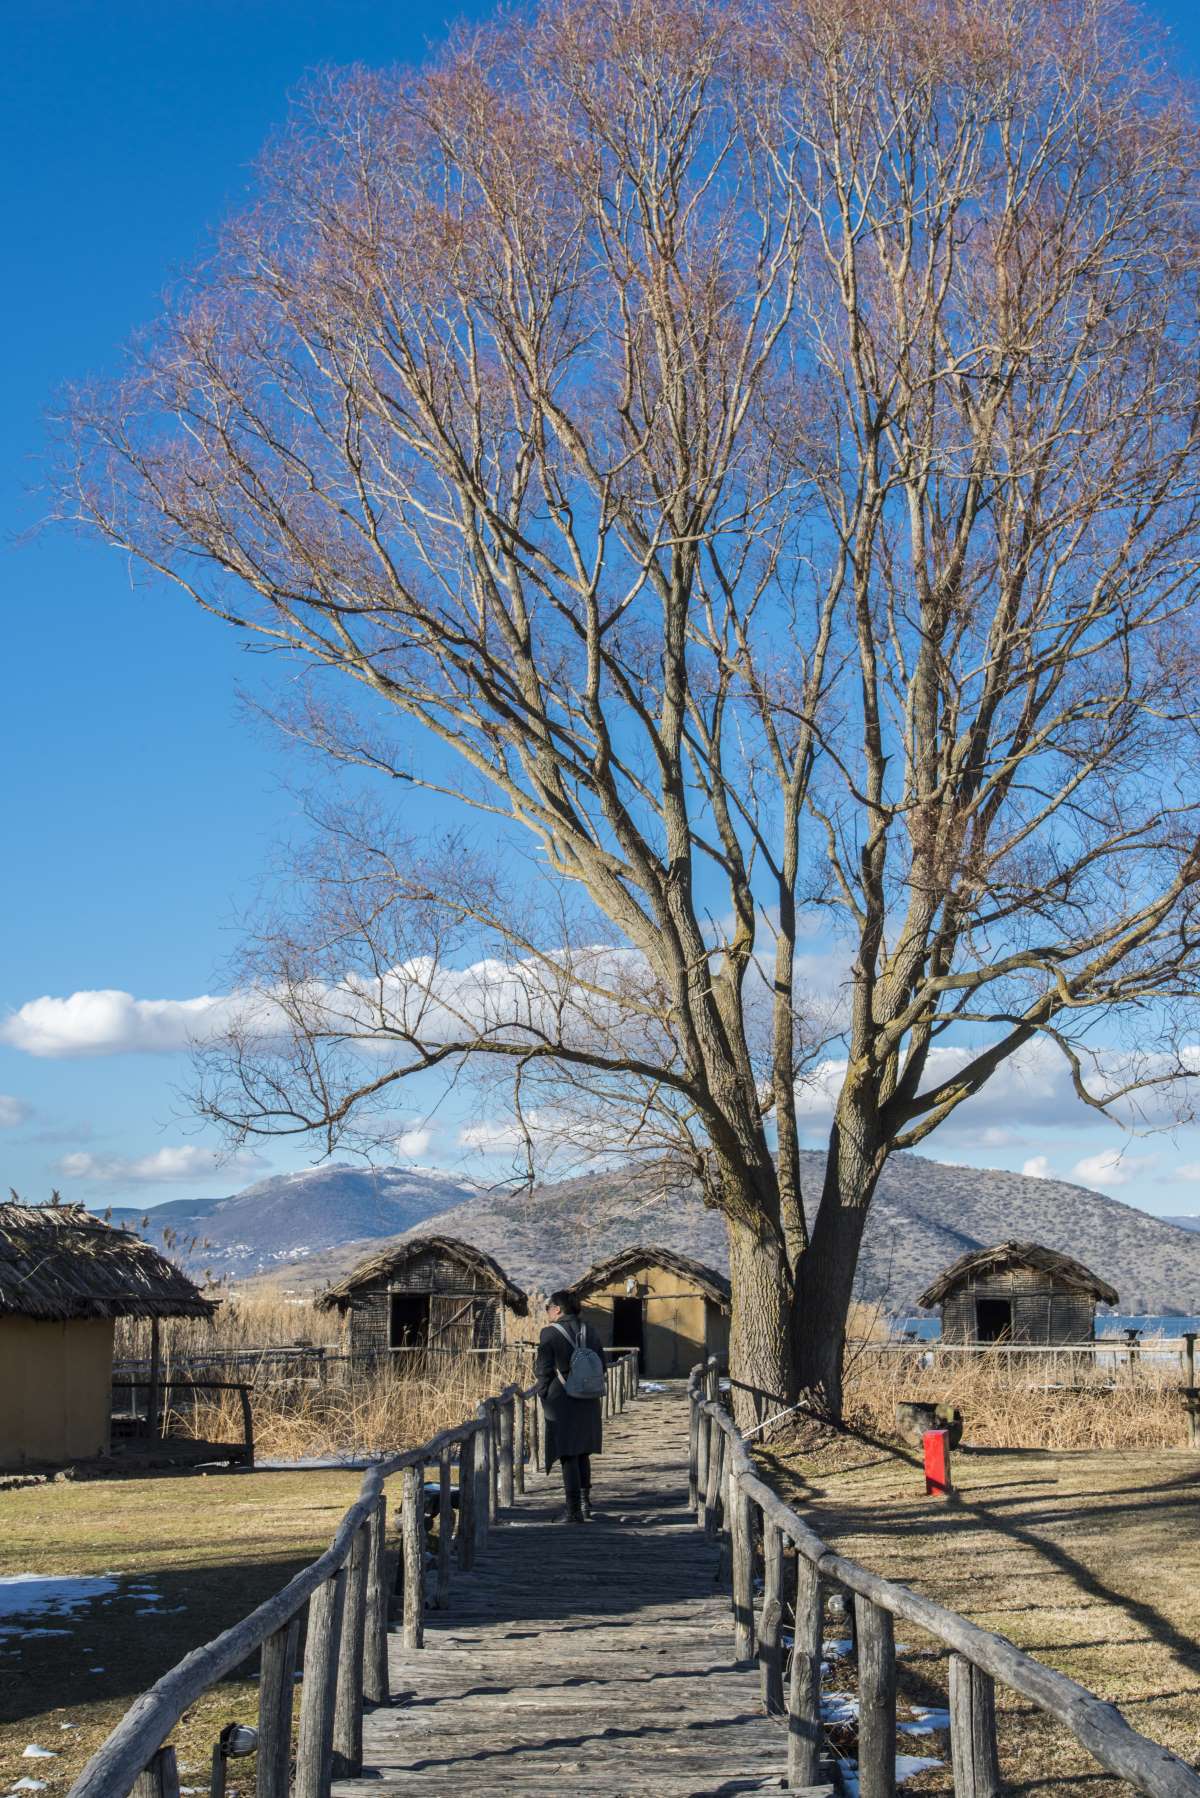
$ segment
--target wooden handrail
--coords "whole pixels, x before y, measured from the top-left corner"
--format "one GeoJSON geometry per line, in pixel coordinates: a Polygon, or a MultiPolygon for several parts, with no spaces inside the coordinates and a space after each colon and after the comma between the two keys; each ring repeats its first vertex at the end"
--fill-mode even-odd
{"type": "MultiPolygon", "coordinates": [[[[689,1489],[707,1498],[701,1519],[714,1531],[722,1497],[725,1517],[732,1525],[735,1645],[743,1659],[755,1652],[753,1609],[747,1617],[747,1592],[752,1593],[744,1507],[756,1506],[765,1525],[789,1540],[812,1573],[798,1593],[789,1713],[789,1778],[794,1786],[814,1782],[819,1724],[819,1668],[807,1665],[815,1652],[819,1664],[821,1581],[827,1579],[855,1595],[859,1612],[860,1684],[863,1688],[859,1776],[862,1798],[890,1798],[894,1790],[895,1733],[888,1723],[895,1696],[894,1649],[889,1622],[881,1627],[880,1617],[899,1617],[932,1635],[975,1672],[975,1682],[958,1674],[950,1713],[956,1789],[973,1797],[996,1785],[976,1773],[995,1764],[995,1727],[990,1686],[998,1681],[1065,1725],[1102,1766],[1151,1798],[1200,1798],[1200,1776],[1177,1756],[1129,1726],[1115,1706],[1017,1648],[1011,1641],[833,1551],[761,1477],[730,1414],[704,1390],[712,1385],[713,1361],[693,1367],[687,1388],[697,1427],[688,1433],[696,1458],[689,1470],[689,1489]]],[[[772,1618],[759,1640],[765,1688],[780,1690],[778,1635],[772,1618]]]]}
{"type": "MultiPolygon", "coordinates": [[[[217,1682],[262,1650],[256,1798],[286,1798],[294,1690],[293,1674],[300,1612],[310,1605],[295,1783],[296,1798],[328,1798],[333,1777],[349,1776],[360,1756],[363,1701],[386,1702],[388,1687],[386,1640],[389,1588],[385,1565],[385,1484],[394,1474],[405,1473],[401,1526],[405,1645],[422,1647],[426,1588],[424,1473],[433,1462],[439,1473],[439,1537],[452,1513],[449,1472],[451,1450],[460,1448],[458,1565],[465,1570],[487,1540],[494,1493],[507,1505],[515,1488],[523,1491],[523,1460],[526,1442],[543,1472],[541,1419],[536,1386],[510,1385],[480,1405],[478,1416],[371,1466],[326,1551],[239,1622],[191,1652],[138,1697],[80,1773],[67,1798],[126,1798],[136,1785],[165,1789],[163,1744],[183,1713],[217,1682]],[[533,1399],[533,1429],[527,1429],[524,1406],[533,1399]],[[523,1457],[519,1477],[513,1461],[518,1448],[523,1457]]],[[[606,1370],[606,1404],[620,1410],[638,1390],[637,1351],[622,1351],[606,1370]]],[[[444,1604],[452,1571],[448,1538],[438,1546],[436,1600],[444,1604]]]]}

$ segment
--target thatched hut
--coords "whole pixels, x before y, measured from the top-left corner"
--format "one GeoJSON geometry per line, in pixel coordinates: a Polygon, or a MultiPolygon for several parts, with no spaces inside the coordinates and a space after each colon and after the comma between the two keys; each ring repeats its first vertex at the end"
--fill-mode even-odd
{"type": "Polygon", "coordinates": [[[184,1273],[137,1236],[112,1228],[77,1205],[0,1203],[0,1464],[11,1467],[37,1463],[58,1464],[106,1452],[109,1444],[114,1324],[117,1318],[211,1317],[215,1308],[184,1273]]]}
{"type": "Polygon", "coordinates": [[[500,1348],[506,1341],[508,1316],[523,1317],[528,1314],[528,1299],[488,1254],[461,1240],[435,1234],[403,1240],[361,1262],[343,1281],[326,1290],[316,1301],[319,1309],[349,1313],[350,1354],[355,1359],[379,1360],[416,1351],[478,1352],[500,1348]]]}
{"type": "Polygon", "coordinates": [[[726,1276],[673,1250],[635,1245],[596,1265],[571,1288],[581,1301],[584,1321],[596,1331],[604,1347],[639,1349],[642,1373],[650,1379],[681,1378],[704,1357],[728,1355],[730,1284],[726,1276]]]}
{"type": "Polygon", "coordinates": [[[1034,1243],[1010,1241],[965,1254],[938,1277],[918,1300],[923,1307],[942,1309],[942,1339],[948,1343],[983,1344],[1006,1342],[1068,1347],[1093,1340],[1096,1303],[1116,1304],[1119,1295],[1113,1287],[1070,1256],[1034,1243]]]}

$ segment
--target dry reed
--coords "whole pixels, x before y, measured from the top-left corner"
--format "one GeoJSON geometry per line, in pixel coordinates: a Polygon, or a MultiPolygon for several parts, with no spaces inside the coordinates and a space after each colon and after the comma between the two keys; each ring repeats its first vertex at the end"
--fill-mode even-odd
{"type": "MultiPolygon", "coordinates": [[[[166,1320],[160,1326],[163,1357],[169,1361],[247,1352],[261,1347],[288,1347],[305,1344],[337,1350],[345,1345],[345,1325],[339,1314],[317,1311],[310,1295],[297,1296],[241,1294],[234,1287],[208,1289],[205,1296],[219,1300],[218,1310],[212,1320],[183,1318],[166,1320]]],[[[114,1357],[119,1362],[148,1359],[150,1348],[150,1324],[145,1320],[123,1317],[117,1321],[114,1357]]]]}
{"type": "Polygon", "coordinates": [[[932,1348],[883,1352],[869,1342],[849,1347],[845,1378],[846,1414],[853,1430],[890,1438],[896,1434],[896,1406],[899,1401],[945,1402],[957,1405],[964,1415],[964,1439],[976,1447],[1070,1449],[1180,1448],[1187,1443],[1187,1420],[1180,1392],[1183,1376],[1178,1360],[1169,1350],[1159,1358],[1140,1354],[1132,1365],[1115,1355],[1109,1365],[1083,1356],[1024,1355],[982,1351],[976,1354],[939,1354],[932,1348]]]}

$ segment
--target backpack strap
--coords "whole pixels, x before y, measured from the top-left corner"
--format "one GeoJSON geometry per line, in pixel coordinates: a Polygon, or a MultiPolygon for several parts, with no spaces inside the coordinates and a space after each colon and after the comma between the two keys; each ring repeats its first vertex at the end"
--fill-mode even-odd
{"type": "MultiPolygon", "coordinates": [[[[581,1320],[579,1324],[579,1333],[577,1337],[573,1337],[569,1331],[562,1324],[555,1320],[550,1327],[556,1330],[567,1340],[573,1351],[580,1346],[586,1346],[586,1327],[581,1320]]],[[[556,1376],[565,1387],[566,1381],[565,1376],[556,1366],[556,1376]]]]}

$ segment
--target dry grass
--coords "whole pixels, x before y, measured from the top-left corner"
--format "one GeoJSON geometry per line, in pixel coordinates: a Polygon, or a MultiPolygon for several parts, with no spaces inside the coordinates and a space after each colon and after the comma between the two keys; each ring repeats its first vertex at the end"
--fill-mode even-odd
{"type": "Polygon", "coordinates": [[[1097,1369],[1088,1357],[1010,1356],[1002,1354],[939,1354],[925,1350],[883,1353],[859,1342],[846,1357],[846,1408],[851,1426],[865,1435],[893,1438],[898,1400],[946,1402],[958,1405],[965,1416],[965,1439],[973,1445],[998,1448],[1119,1449],[1183,1447],[1187,1440],[1187,1421],[1179,1391],[1183,1376],[1177,1361],[1140,1358],[1132,1369],[1123,1363],[1097,1369]]]}
{"type": "MultiPolygon", "coordinates": [[[[845,1439],[819,1455],[779,1459],[771,1476],[823,1538],[873,1570],[910,1586],[1013,1641],[1121,1708],[1130,1725],[1195,1764],[1200,1755],[1200,1454],[1158,1449],[1133,1455],[1098,1452],[961,1452],[954,1457],[955,1492],[949,1501],[926,1498],[916,1457],[845,1439]]],[[[1115,1798],[1129,1788],[1102,1772],[1066,1732],[1010,1693],[997,1689],[1004,1790],[1044,1797],[1115,1798]]],[[[947,1658],[940,1645],[907,1624],[898,1624],[903,1707],[946,1705],[947,1658]]],[[[906,1737],[907,1752],[940,1755],[945,1765],[919,1775],[906,1790],[951,1792],[947,1737],[906,1737]]],[[[845,1691],[855,1684],[852,1666],[838,1662],[829,1683],[845,1691]]]]}
{"type": "MultiPolygon", "coordinates": [[[[345,1324],[337,1313],[318,1312],[309,1296],[244,1294],[234,1287],[209,1288],[205,1296],[221,1301],[214,1319],[170,1319],[161,1324],[162,1353],[167,1360],[238,1353],[261,1347],[289,1347],[304,1343],[339,1350],[345,1343],[345,1324]]],[[[144,1320],[124,1318],[117,1320],[114,1353],[117,1361],[148,1359],[150,1351],[150,1324],[144,1320]]]]}
{"type": "MultiPolygon", "coordinates": [[[[257,1455],[272,1459],[382,1450],[396,1451],[426,1440],[472,1415],[480,1401],[511,1383],[531,1384],[532,1358],[529,1349],[515,1347],[502,1353],[443,1360],[413,1356],[401,1367],[323,1384],[315,1379],[287,1381],[261,1380],[251,1394],[257,1455]]],[[[179,1431],[209,1442],[239,1441],[243,1431],[237,1393],[220,1393],[176,1415],[179,1431]]]]}

